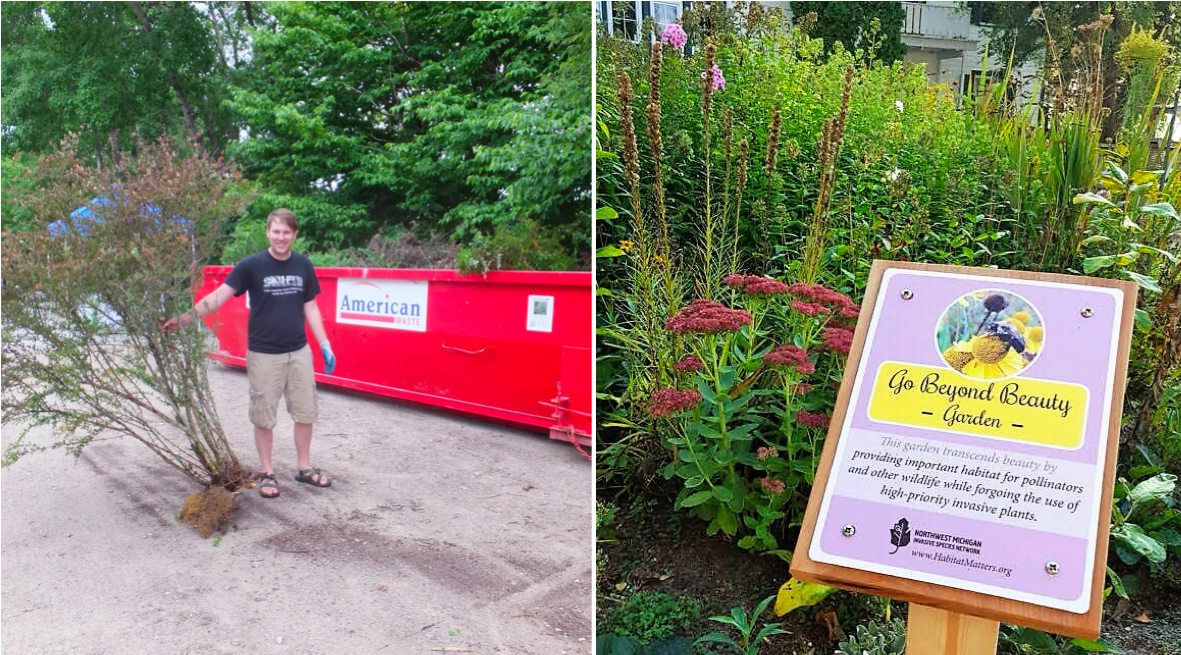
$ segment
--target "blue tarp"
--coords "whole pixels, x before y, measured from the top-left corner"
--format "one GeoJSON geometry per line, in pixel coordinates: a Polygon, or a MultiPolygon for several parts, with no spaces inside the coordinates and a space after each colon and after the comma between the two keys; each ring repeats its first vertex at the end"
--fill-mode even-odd
{"type": "MultiPolygon", "coordinates": [[[[102,224],[101,211],[97,212],[92,211],[91,207],[99,208],[110,205],[114,202],[107,196],[99,196],[86,205],[78,208],[71,212],[70,216],[74,221],[75,229],[84,236],[89,236],[88,225],[92,223],[102,224]]],[[[46,227],[50,235],[56,237],[64,235],[71,227],[63,220],[58,220],[46,227]]],[[[157,215],[161,213],[160,208],[152,205],[144,205],[145,212],[157,215]]],[[[184,219],[179,220],[183,223],[188,221],[184,219]]]]}

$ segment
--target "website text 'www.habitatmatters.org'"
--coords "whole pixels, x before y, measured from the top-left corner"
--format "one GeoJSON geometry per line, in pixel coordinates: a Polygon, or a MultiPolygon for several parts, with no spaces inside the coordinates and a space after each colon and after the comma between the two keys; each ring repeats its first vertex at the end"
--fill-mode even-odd
{"type": "Polygon", "coordinates": [[[925,559],[952,564],[969,568],[999,573],[1007,577],[1011,576],[1012,569],[984,563],[969,557],[957,557],[953,555],[938,552],[934,553],[912,550],[911,552],[913,556],[925,559]]]}

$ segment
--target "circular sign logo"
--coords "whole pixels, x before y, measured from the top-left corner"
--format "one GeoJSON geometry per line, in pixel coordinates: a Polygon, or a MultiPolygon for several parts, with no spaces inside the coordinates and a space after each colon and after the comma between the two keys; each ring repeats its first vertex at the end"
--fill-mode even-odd
{"type": "Polygon", "coordinates": [[[1034,362],[1042,350],[1044,338],[1044,326],[1039,312],[1025,299],[1009,291],[990,289],[982,289],[966,294],[955,301],[944,311],[936,328],[935,341],[942,360],[949,366],[967,377],[981,379],[1005,378],[1021,374],[1027,366],[1034,362]]]}

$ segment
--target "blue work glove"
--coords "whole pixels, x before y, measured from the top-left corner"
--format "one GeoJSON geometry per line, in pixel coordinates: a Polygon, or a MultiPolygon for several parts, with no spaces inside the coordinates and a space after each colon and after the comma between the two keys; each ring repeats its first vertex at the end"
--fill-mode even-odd
{"type": "Polygon", "coordinates": [[[332,375],[336,365],[336,360],[329,341],[324,339],[320,344],[321,349],[325,364],[324,372],[328,375],[332,375]]]}

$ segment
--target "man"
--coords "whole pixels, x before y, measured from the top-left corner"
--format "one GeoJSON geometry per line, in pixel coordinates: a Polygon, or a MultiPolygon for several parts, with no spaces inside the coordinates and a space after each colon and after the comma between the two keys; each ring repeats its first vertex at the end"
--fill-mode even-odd
{"type": "Polygon", "coordinates": [[[250,390],[250,415],[263,472],[259,492],[265,499],[279,496],[271,460],[274,430],[280,398],[286,395],[287,409],[295,422],[294,435],[299,471],[295,478],[299,482],[327,488],[331,483],[327,476],[311,466],[310,445],[318,408],[311,350],[306,340],[305,319],[323,352],[326,374],[332,374],[336,363],[315,298],[321,291],[312,263],[307,257],[290,249],[297,235],[298,223],[294,214],[286,208],[273,210],[267,219],[268,249],[245,258],[235,266],[223,285],[197,303],[191,311],[163,322],[160,327],[166,332],[174,331],[216,310],[230,298],[248,292],[251,305],[248,326],[247,368],[250,390]]]}

